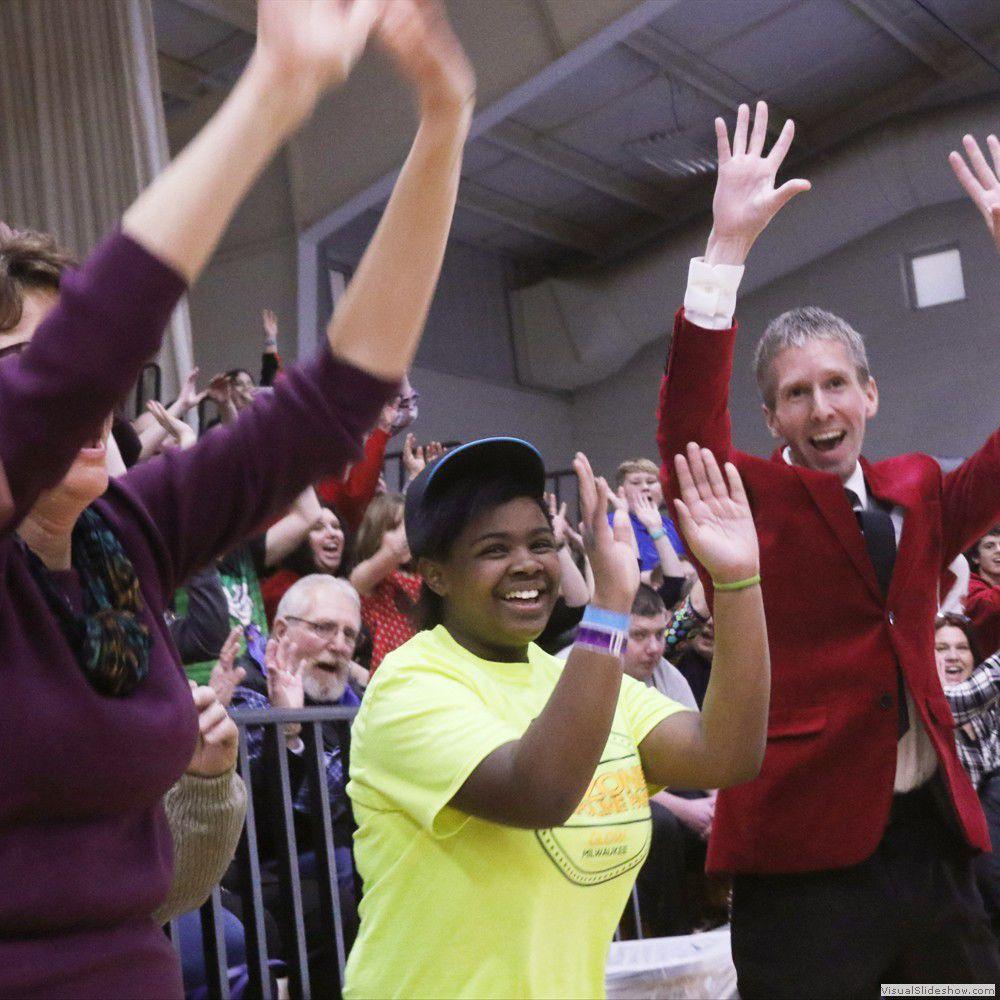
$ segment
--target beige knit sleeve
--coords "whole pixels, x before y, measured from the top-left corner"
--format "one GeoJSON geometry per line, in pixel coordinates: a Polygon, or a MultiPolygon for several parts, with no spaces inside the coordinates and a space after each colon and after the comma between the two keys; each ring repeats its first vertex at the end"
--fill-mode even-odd
{"type": "Polygon", "coordinates": [[[167,897],[153,916],[157,923],[164,924],[175,917],[198,907],[206,900],[232,860],[245,818],[247,802],[244,783],[234,770],[213,778],[202,778],[185,774],[165,795],[164,804],[174,844],[174,869],[173,880],[167,897]]]}

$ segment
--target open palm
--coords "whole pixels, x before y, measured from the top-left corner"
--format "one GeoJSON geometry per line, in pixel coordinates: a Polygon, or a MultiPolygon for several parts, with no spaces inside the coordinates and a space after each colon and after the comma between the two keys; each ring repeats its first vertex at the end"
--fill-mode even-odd
{"type": "Polygon", "coordinates": [[[675,501],[681,528],[693,554],[717,583],[728,583],[754,576],[759,570],[759,554],[757,534],[743,485],[735,466],[727,462],[724,477],[713,454],[691,442],[687,447],[687,456],[675,455],[675,464],[681,499],[675,501]]]}
{"type": "Polygon", "coordinates": [[[987,161],[976,139],[970,135],[963,137],[963,145],[971,168],[957,151],[950,152],[949,161],[957,178],[984,218],[998,251],[1000,251],[1000,169],[1000,142],[995,135],[988,136],[987,143],[993,163],[992,167],[987,161]]]}
{"type": "Polygon", "coordinates": [[[762,101],[758,103],[751,132],[749,106],[740,104],[731,146],[724,119],[718,117],[715,122],[719,163],[717,184],[713,202],[713,234],[720,239],[739,239],[752,243],[782,207],[798,193],[809,190],[809,182],[802,179],[789,180],[779,187],[775,187],[776,176],[789,150],[794,134],[794,123],[788,119],[768,155],[762,155],[767,133],[768,111],[766,103],[762,101]]]}

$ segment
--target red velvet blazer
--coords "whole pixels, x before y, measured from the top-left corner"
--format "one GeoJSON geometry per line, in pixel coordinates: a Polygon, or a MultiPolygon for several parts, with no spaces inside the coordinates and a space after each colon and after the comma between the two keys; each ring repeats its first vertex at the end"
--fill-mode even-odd
{"type": "MultiPolygon", "coordinates": [[[[935,748],[957,817],[970,846],[988,851],[988,832],[978,798],[955,753],[952,717],[935,668],[933,626],[942,569],[1000,516],[1000,431],[958,469],[946,476],[928,455],[907,455],[872,464],[862,460],[866,482],[875,498],[904,508],[904,523],[889,593],[884,597],[841,483],[835,476],[786,464],[778,452],[768,461],[733,450],[731,442],[728,397],[736,330],[707,331],[685,321],[680,310],[660,398],[657,433],[665,492],[673,490],[673,456],[692,440],[737,465],[746,486],[760,540],[762,585],[771,655],[772,687],[766,755],[760,775],[753,781],[719,793],[708,858],[708,870],[776,873],[820,870],[854,865],[873,854],[886,824],[892,799],[897,745],[897,663],[935,748]]],[[[701,572],[711,600],[711,583],[701,572]]]]}

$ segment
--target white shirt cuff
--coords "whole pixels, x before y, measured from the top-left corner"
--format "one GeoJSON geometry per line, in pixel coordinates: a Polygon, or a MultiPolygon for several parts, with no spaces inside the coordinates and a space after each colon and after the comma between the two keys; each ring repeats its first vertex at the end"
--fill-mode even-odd
{"type": "Polygon", "coordinates": [[[708,264],[700,256],[691,260],[687,287],[684,302],[685,317],[693,324],[706,329],[727,329],[732,326],[738,289],[745,270],[744,265],[708,264]]]}

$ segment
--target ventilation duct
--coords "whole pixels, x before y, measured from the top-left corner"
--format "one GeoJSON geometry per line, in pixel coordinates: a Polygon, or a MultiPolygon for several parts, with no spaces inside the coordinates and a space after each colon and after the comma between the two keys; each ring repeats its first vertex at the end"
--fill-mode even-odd
{"type": "MultiPolygon", "coordinates": [[[[993,100],[906,118],[878,128],[844,146],[831,158],[806,170],[814,190],[797,198],[771,225],[754,250],[740,293],[749,293],[917,209],[963,197],[946,159],[949,151],[958,147],[966,131],[981,136],[995,130],[1000,114],[1000,101],[993,100]]],[[[671,329],[673,314],[681,303],[690,258],[703,252],[709,221],[669,234],[663,244],[598,273],[555,277],[511,293],[515,351],[522,383],[540,388],[571,391],[598,382],[624,367],[637,352],[651,342],[664,340],[671,329]]]]}

